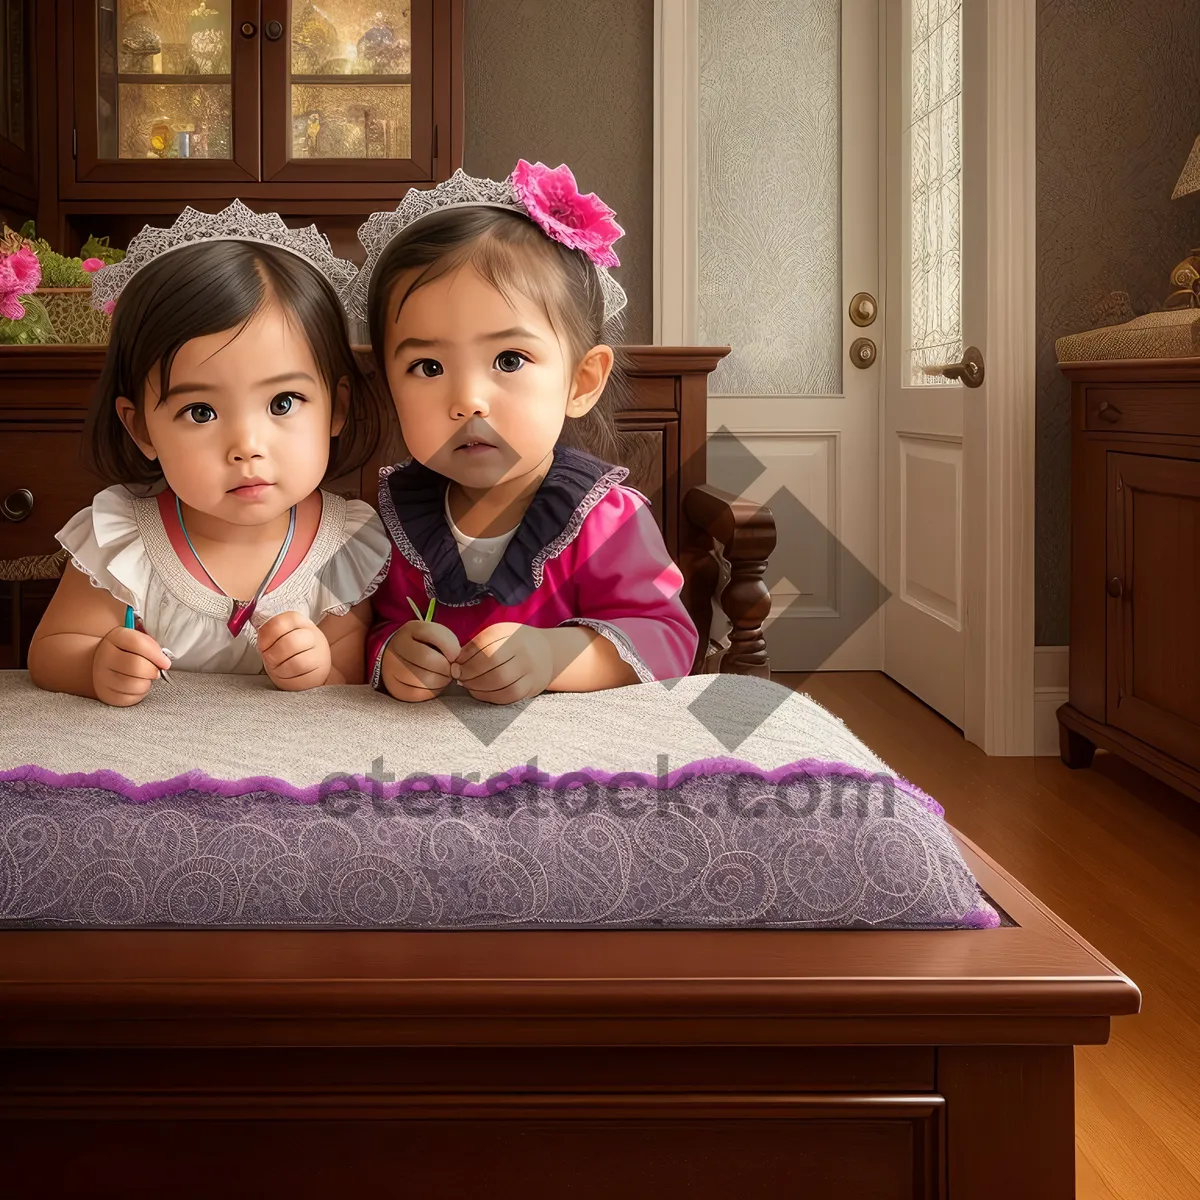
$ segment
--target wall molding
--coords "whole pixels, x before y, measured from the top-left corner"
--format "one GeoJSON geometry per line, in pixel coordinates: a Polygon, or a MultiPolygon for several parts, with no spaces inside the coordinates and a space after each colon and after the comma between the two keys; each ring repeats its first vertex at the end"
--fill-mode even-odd
{"type": "Polygon", "coordinates": [[[1034,720],[1034,755],[1057,757],[1059,753],[1057,710],[1069,698],[1069,646],[1037,646],[1034,650],[1034,679],[1033,698],[1034,720]]]}
{"type": "Polygon", "coordinates": [[[974,739],[989,755],[1030,755],[1034,753],[1034,553],[1036,349],[1036,0],[989,0],[987,51],[987,362],[986,461],[985,680],[981,724],[974,739]]]}
{"type": "Polygon", "coordinates": [[[653,333],[654,344],[694,345],[696,336],[699,162],[699,0],[655,0],[654,47],[653,333]]]}

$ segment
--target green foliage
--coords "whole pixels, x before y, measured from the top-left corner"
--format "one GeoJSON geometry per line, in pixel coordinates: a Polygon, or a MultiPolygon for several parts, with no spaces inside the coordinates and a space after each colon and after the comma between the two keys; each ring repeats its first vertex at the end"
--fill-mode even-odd
{"type": "Polygon", "coordinates": [[[91,288],[91,279],[89,273],[83,270],[80,258],[68,258],[49,249],[36,251],[42,267],[41,288],[91,288]]]}
{"type": "Polygon", "coordinates": [[[17,345],[53,344],[59,342],[43,303],[34,296],[30,295],[20,298],[25,310],[25,317],[16,321],[0,318],[0,344],[17,345]]]}
{"type": "Polygon", "coordinates": [[[86,260],[93,257],[101,260],[107,265],[111,265],[124,259],[127,252],[116,247],[109,246],[109,237],[98,238],[91,235],[80,251],[80,260],[86,260]]]}

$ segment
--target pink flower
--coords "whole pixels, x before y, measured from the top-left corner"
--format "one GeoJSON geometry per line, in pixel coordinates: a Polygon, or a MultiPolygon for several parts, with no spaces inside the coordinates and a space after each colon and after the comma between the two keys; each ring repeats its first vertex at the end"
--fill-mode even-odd
{"type": "Polygon", "coordinates": [[[106,265],[104,261],[98,258],[93,257],[85,260],[81,263],[82,269],[87,272],[92,273],[101,269],[106,265]]]}
{"type": "Polygon", "coordinates": [[[0,315],[11,320],[21,320],[25,315],[25,308],[18,298],[35,291],[41,279],[40,264],[35,254],[26,246],[0,258],[0,315]]]}
{"type": "Polygon", "coordinates": [[[615,267],[620,263],[611,247],[625,232],[613,219],[614,212],[593,193],[580,195],[572,171],[564,164],[552,170],[541,163],[530,164],[522,158],[509,178],[528,214],[548,236],[564,245],[583,251],[599,267],[615,267]]]}
{"type": "Polygon", "coordinates": [[[111,316],[115,308],[115,300],[110,299],[104,303],[103,308],[104,313],[111,316]]]}

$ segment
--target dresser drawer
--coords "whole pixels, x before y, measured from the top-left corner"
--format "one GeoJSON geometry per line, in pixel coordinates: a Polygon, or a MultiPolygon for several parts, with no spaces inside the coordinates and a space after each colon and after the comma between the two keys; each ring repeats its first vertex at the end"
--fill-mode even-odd
{"type": "Polygon", "coordinates": [[[1192,386],[1126,387],[1088,387],[1085,397],[1085,427],[1088,431],[1101,432],[1141,433],[1200,437],[1200,388],[1192,386]]]}
{"type": "Polygon", "coordinates": [[[81,430],[76,427],[59,430],[13,431],[0,424],[0,560],[6,561],[31,555],[52,554],[60,548],[54,536],[74,513],[89,505],[94,495],[106,484],[83,469],[79,461],[81,430]],[[32,509],[26,496],[25,492],[32,494],[32,509]]]}

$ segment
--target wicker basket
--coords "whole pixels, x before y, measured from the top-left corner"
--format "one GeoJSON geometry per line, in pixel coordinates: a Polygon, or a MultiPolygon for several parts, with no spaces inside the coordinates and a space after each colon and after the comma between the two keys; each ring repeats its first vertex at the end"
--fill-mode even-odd
{"type": "Polygon", "coordinates": [[[49,288],[36,290],[33,294],[42,301],[60,344],[87,345],[107,345],[109,338],[111,320],[108,315],[93,308],[91,304],[91,291],[87,288],[49,288]]]}

